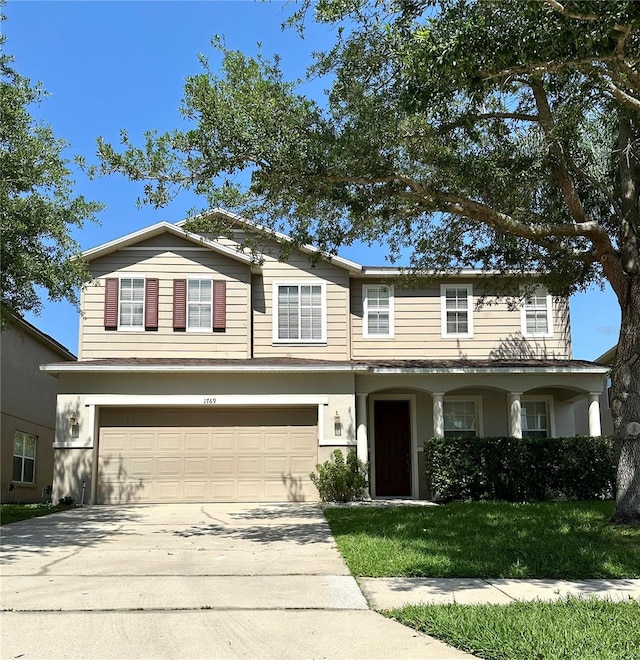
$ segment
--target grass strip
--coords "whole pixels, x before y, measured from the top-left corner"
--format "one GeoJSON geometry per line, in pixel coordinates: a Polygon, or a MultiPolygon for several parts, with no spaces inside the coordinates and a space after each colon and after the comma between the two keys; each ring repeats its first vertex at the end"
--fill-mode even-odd
{"type": "Polygon", "coordinates": [[[387,616],[478,657],[493,660],[574,660],[637,660],[640,656],[640,603],[635,600],[616,602],[591,598],[570,597],[556,602],[516,602],[506,605],[442,605],[408,606],[401,609],[382,612],[387,616]]]}
{"type": "Polygon", "coordinates": [[[0,505],[0,525],[4,525],[20,521],[51,514],[57,512],[67,510],[73,508],[68,505],[53,505],[49,503],[39,504],[6,504],[0,505]]]}
{"type": "Polygon", "coordinates": [[[394,507],[347,507],[325,508],[325,514],[340,549],[353,575],[375,577],[467,577],[524,579],[539,578],[557,579],[640,578],[640,528],[609,524],[615,503],[598,501],[517,504],[507,503],[458,503],[435,507],[398,506],[394,507]]]}

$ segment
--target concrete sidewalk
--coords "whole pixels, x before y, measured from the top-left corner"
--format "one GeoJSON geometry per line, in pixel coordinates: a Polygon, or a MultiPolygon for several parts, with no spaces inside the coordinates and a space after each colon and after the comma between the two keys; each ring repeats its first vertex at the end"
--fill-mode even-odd
{"type": "Polygon", "coordinates": [[[468,604],[488,603],[493,604],[506,604],[518,600],[536,600],[551,601],[571,596],[607,598],[613,600],[640,599],[640,579],[612,580],[577,580],[573,581],[540,579],[531,580],[450,578],[359,578],[358,583],[369,604],[373,609],[380,610],[399,608],[405,605],[422,603],[443,604],[451,603],[468,604]]]}

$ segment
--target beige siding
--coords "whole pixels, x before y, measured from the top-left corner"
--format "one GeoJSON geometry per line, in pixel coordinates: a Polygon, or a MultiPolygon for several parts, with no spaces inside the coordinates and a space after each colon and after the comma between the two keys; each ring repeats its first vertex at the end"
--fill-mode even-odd
{"type": "Polygon", "coordinates": [[[166,234],[140,244],[133,248],[127,248],[91,262],[90,269],[95,279],[84,289],[82,299],[83,320],[80,341],[80,359],[91,359],[119,357],[184,357],[249,358],[250,344],[250,270],[248,265],[166,234]],[[158,331],[105,331],[103,321],[105,278],[118,276],[124,273],[138,274],[159,279],[158,331]],[[227,280],[226,332],[220,333],[173,332],[173,279],[199,275],[227,280]]]}
{"type": "MultiPolygon", "coordinates": [[[[442,338],[441,314],[440,281],[423,289],[411,290],[394,287],[394,337],[390,339],[363,339],[363,312],[362,285],[375,282],[353,279],[351,283],[351,303],[352,351],[354,359],[441,359],[466,358],[472,359],[487,358],[503,359],[530,358],[570,358],[570,334],[568,322],[568,307],[565,301],[557,301],[554,305],[554,324],[553,337],[524,338],[521,327],[521,313],[519,309],[511,310],[506,303],[487,298],[483,306],[473,311],[473,321],[474,333],[472,338],[442,338]]],[[[473,290],[475,301],[483,291],[475,284],[473,290]]],[[[469,280],[454,283],[468,284],[473,282],[469,280]]]]}
{"type": "Polygon", "coordinates": [[[263,266],[263,274],[253,278],[254,349],[254,357],[280,356],[341,360],[349,359],[348,340],[349,280],[347,270],[322,261],[312,266],[306,254],[294,252],[286,262],[280,262],[272,256],[266,256],[263,266]],[[301,344],[274,343],[272,329],[274,284],[282,281],[309,283],[314,284],[324,282],[326,287],[327,343],[301,344]]]}

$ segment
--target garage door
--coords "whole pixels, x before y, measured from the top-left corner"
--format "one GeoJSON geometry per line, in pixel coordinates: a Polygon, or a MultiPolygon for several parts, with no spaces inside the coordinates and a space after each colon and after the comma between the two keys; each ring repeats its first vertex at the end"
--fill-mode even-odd
{"type": "Polygon", "coordinates": [[[317,499],[317,492],[309,480],[309,473],[314,470],[317,462],[317,408],[212,409],[172,410],[146,409],[103,409],[100,415],[98,501],[107,504],[136,503],[235,501],[305,501],[317,499]]]}

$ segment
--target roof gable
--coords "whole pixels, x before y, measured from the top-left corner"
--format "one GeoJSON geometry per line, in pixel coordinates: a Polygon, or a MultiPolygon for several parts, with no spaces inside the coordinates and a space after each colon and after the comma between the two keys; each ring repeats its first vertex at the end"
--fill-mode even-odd
{"type": "Polygon", "coordinates": [[[250,256],[214,241],[203,237],[198,234],[185,231],[182,227],[164,221],[82,252],[82,256],[85,261],[89,262],[124,248],[134,246],[165,233],[169,233],[199,247],[203,247],[246,264],[254,266],[253,260],[250,256]]]}
{"type": "MultiPolygon", "coordinates": [[[[257,233],[271,238],[280,243],[293,243],[293,240],[288,235],[282,233],[258,224],[241,216],[221,208],[215,208],[200,214],[199,218],[209,215],[221,215],[247,229],[248,231],[257,233]]],[[[350,260],[337,256],[323,254],[319,249],[312,245],[296,246],[301,252],[312,255],[319,255],[326,261],[353,274],[360,274],[363,270],[362,265],[350,260]]],[[[176,226],[181,227],[190,221],[197,219],[197,218],[186,219],[176,223],[176,226]]]]}

